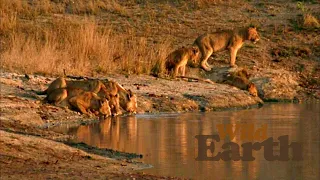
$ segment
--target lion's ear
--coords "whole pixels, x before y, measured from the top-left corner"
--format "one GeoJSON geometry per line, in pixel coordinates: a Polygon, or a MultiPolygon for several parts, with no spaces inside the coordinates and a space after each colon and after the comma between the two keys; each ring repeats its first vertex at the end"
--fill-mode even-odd
{"type": "Polygon", "coordinates": [[[100,99],[99,101],[99,105],[102,106],[104,102],[104,99],[100,99]]]}
{"type": "Polygon", "coordinates": [[[129,100],[133,95],[133,93],[129,88],[128,90],[128,96],[129,100]]]}
{"type": "Polygon", "coordinates": [[[194,47],[192,49],[193,54],[196,55],[198,52],[198,48],[194,47]]]}
{"type": "Polygon", "coordinates": [[[248,85],[248,88],[254,88],[255,87],[254,83],[250,82],[248,85]]]}

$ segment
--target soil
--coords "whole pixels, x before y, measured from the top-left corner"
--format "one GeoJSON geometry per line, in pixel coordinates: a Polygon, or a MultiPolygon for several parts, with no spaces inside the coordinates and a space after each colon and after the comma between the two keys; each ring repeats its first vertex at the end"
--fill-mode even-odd
{"type": "MultiPolygon", "coordinates": [[[[44,96],[37,95],[36,91],[44,90],[55,78],[36,75],[26,75],[4,72],[0,76],[1,89],[0,96],[1,122],[0,126],[1,134],[1,146],[0,150],[1,162],[1,178],[10,179],[25,178],[32,179],[36,177],[45,178],[63,179],[67,177],[80,178],[124,178],[133,177],[150,179],[169,178],[136,173],[132,170],[152,167],[138,162],[141,155],[117,152],[109,149],[99,149],[82,144],[72,144],[73,137],[53,131],[49,128],[63,124],[76,125],[87,123],[99,122],[99,117],[91,118],[70,110],[41,102],[44,96]]],[[[126,76],[122,75],[111,75],[106,78],[120,82],[126,89],[132,89],[138,96],[138,113],[180,112],[193,111],[205,111],[235,108],[247,108],[262,105],[263,101],[258,97],[253,97],[246,91],[225,84],[200,82],[192,82],[180,79],[166,79],[143,75],[126,76]]],[[[269,70],[264,70],[255,74],[251,80],[259,82],[267,78],[261,83],[256,83],[260,92],[264,92],[264,97],[271,95],[276,99],[287,99],[292,100],[298,96],[298,84],[289,72],[281,72],[269,70]]],[[[190,69],[188,74],[199,74],[216,82],[221,81],[222,74],[236,69],[219,68],[209,73],[205,73],[198,69],[190,69]]]]}
{"type": "MultiPolygon", "coordinates": [[[[180,112],[221,110],[233,108],[247,108],[259,106],[265,101],[295,101],[300,102],[312,98],[320,99],[320,69],[319,28],[313,29],[300,29],[295,26],[302,12],[296,9],[296,2],[280,1],[274,2],[244,1],[234,4],[227,2],[200,9],[192,10],[187,6],[179,6],[172,11],[170,4],[160,3],[149,3],[145,6],[137,4],[127,7],[126,10],[130,17],[111,12],[104,12],[96,17],[100,24],[105,25],[106,18],[120,33],[129,27],[134,29],[137,34],[149,31],[148,42],[159,42],[164,39],[172,39],[175,47],[191,44],[197,36],[205,32],[232,27],[254,21],[264,26],[259,27],[262,37],[261,41],[256,45],[245,45],[239,52],[237,58],[237,64],[248,69],[251,75],[250,80],[255,83],[258,89],[260,98],[251,96],[248,92],[228,85],[218,83],[221,79],[221,74],[233,69],[226,68],[228,56],[227,52],[217,53],[208,61],[216,68],[208,74],[198,69],[188,69],[187,75],[211,79],[215,84],[186,81],[181,79],[171,80],[145,75],[123,75],[119,74],[105,75],[97,75],[96,78],[107,78],[118,82],[128,89],[132,89],[138,95],[138,113],[180,112]],[[158,19],[151,22],[145,22],[142,17],[152,17],[158,19]],[[207,17],[208,13],[213,16],[207,17]]],[[[99,121],[99,117],[89,118],[73,111],[42,103],[43,96],[38,96],[34,91],[44,90],[56,77],[47,77],[39,75],[27,75],[8,72],[0,72],[0,171],[1,179],[132,179],[178,179],[174,177],[164,177],[134,172],[134,170],[151,167],[138,162],[140,155],[122,153],[109,150],[101,150],[81,144],[75,144],[69,143],[73,137],[50,130],[50,127],[66,124],[79,124],[99,121]]],[[[307,10],[319,18],[320,6],[318,2],[305,4],[307,10]]]]}
{"type": "Polygon", "coordinates": [[[55,132],[49,129],[50,127],[65,123],[72,124],[78,124],[99,121],[99,118],[89,118],[71,110],[60,108],[48,104],[44,104],[40,101],[44,98],[35,94],[34,89],[39,89],[45,86],[53,79],[44,77],[33,77],[32,75],[30,80],[23,75],[8,73],[1,73],[0,110],[1,108],[0,125],[0,169],[1,179],[43,179],[47,178],[52,179],[79,179],[83,178],[108,179],[177,179],[179,178],[155,176],[142,173],[134,173],[135,170],[153,167],[151,165],[143,164],[138,161],[143,155],[118,152],[110,149],[99,149],[82,144],[78,144],[70,143],[73,138],[65,134],[55,132]]]}

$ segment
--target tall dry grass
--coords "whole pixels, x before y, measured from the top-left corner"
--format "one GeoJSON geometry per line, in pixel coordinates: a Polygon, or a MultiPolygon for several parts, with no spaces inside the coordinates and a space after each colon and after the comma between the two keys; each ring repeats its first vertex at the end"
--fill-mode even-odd
{"type": "Polygon", "coordinates": [[[111,11],[116,13],[125,14],[125,7],[120,4],[117,0],[0,0],[0,9],[6,12],[15,12],[22,17],[31,19],[36,17],[40,15],[46,15],[54,13],[59,13],[82,14],[93,15],[103,11],[111,11]]]}
{"type": "Polygon", "coordinates": [[[314,16],[310,14],[307,14],[303,15],[303,26],[309,28],[319,28],[320,26],[320,24],[317,18],[314,16]]]}
{"type": "MultiPolygon", "coordinates": [[[[114,28],[99,24],[95,19],[100,16],[89,18],[90,17],[103,12],[115,13],[121,16],[130,17],[130,13],[126,9],[131,5],[155,3],[180,3],[203,4],[220,2],[217,0],[194,0],[190,1],[182,0],[162,0],[158,1],[150,0],[130,0],[126,1],[114,0],[31,0],[2,0],[0,3],[0,47],[1,69],[6,69],[12,71],[18,71],[28,73],[61,74],[65,68],[69,74],[93,75],[97,73],[121,73],[136,74],[145,73],[149,74],[151,70],[157,63],[162,61],[172,49],[169,40],[163,39],[155,43],[145,37],[150,37],[150,34],[145,34],[137,33],[128,26],[128,29],[120,32],[114,30],[114,28]]],[[[148,31],[148,22],[145,23],[144,33],[152,33],[150,29],[148,31]]],[[[157,19],[151,15],[149,19],[145,20],[151,22],[157,19]]]]}
{"type": "Polygon", "coordinates": [[[116,35],[112,30],[107,27],[99,27],[96,22],[89,20],[79,25],[74,24],[70,26],[71,22],[60,21],[56,21],[53,28],[44,30],[38,29],[38,33],[32,35],[13,31],[8,42],[11,46],[1,54],[2,64],[3,68],[8,69],[12,71],[17,70],[28,73],[61,74],[65,68],[69,74],[86,74],[91,75],[97,73],[127,73],[132,74],[149,73],[157,60],[164,57],[170,44],[165,42],[154,45],[150,43],[143,37],[138,37],[134,34],[126,34],[116,35]]]}
{"type": "Polygon", "coordinates": [[[88,14],[94,14],[99,11],[108,10],[123,15],[127,13],[125,8],[115,0],[81,0],[77,1],[65,0],[58,1],[42,0],[27,1],[27,0],[5,0],[0,2],[0,47],[1,69],[30,73],[55,74],[62,74],[64,68],[68,73],[78,75],[93,75],[97,73],[115,73],[138,74],[144,73],[149,74],[152,68],[158,60],[165,57],[171,44],[165,39],[161,42],[154,43],[144,37],[141,33],[137,35],[134,30],[129,28],[123,32],[119,33],[106,25],[101,25],[96,22],[95,17],[89,19],[88,14]],[[70,17],[69,13],[78,15],[70,17]]]}

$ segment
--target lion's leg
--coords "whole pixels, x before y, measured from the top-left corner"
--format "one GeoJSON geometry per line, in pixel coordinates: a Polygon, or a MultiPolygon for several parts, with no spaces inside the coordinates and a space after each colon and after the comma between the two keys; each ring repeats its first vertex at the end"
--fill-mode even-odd
{"type": "Polygon", "coordinates": [[[204,50],[204,53],[202,53],[201,62],[201,66],[204,70],[209,71],[211,70],[211,66],[209,65],[208,65],[207,61],[211,55],[212,55],[213,51],[212,49],[207,49],[209,50],[204,50]]]}
{"type": "Polygon", "coordinates": [[[211,65],[207,62],[206,61],[206,66],[210,67],[211,68],[214,66],[212,65],[211,65]]]}
{"type": "Polygon", "coordinates": [[[230,65],[231,67],[235,67],[236,65],[235,64],[237,52],[239,48],[230,48],[230,65]]]}
{"type": "Polygon", "coordinates": [[[82,104],[77,100],[77,96],[74,97],[69,100],[69,102],[70,104],[77,109],[82,113],[84,114],[88,114],[88,113],[82,104]]]}
{"type": "Polygon", "coordinates": [[[180,65],[178,65],[180,64],[176,65],[174,69],[174,73],[173,77],[176,77],[178,74],[180,69],[180,65]]]}
{"type": "Polygon", "coordinates": [[[182,71],[181,74],[182,72],[182,76],[185,76],[185,73],[186,65],[185,65],[181,67],[182,71]]]}
{"type": "Polygon", "coordinates": [[[60,94],[55,103],[56,106],[62,107],[62,104],[61,104],[67,97],[67,90],[62,90],[64,91],[60,94]]]}
{"type": "Polygon", "coordinates": [[[81,113],[89,115],[89,114],[86,110],[82,105],[79,105],[78,108],[81,113]]]}
{"type": "Polygon", "coordinates": [[[89,114],[82,104],[81,103],[77,103],[77,107],[81,113],[85,114],[89,114]]]}

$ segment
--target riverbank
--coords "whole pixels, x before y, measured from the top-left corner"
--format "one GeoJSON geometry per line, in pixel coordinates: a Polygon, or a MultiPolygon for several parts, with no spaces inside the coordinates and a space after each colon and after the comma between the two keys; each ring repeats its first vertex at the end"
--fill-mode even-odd
{"type": "MultiPolygon", "coordinates": [[[[79,124],[99,121],[99,118],[88,118],[76,112],[40,102],[45,97],[37,95],[34,91],[44,90],[54,78],[37,75],[27,75],[11,73],[0,73],[1,93],[1,101],[0,106],[1,112],[0,123],[1,135],[1,173],[6,177],[15,179],[21,176],[32,178],[38,173],[44,177],[63,178],[71,175],[75,177],[85,176],[92,177],[92,173],[97,174],[101,177],[113,178],[118,177],[136,177],[153,178],[150,175],[132,174],[133,170],[151,167],[142,163],[138,163],[139,159],[132,160],[132,158],[141,156],[123,153],[116,153],[111,150],[106,150],[103,152],[80,145],[67,145],[63,143],[72,140],[70,136],[52,131],[48,129],[53,126],[57,126],[63,124],[79,124]],[[117,160],[105,158],[103,156],[110,157],[117,160]],[[14,166],[20,168],[14,168],[10,165],[14,166]]],[[[235,108],[248,108],[259,105],[262,101],[260,98],[251,96],[248,92],[225,84],[200,82],[190,82],[182,80],[170,80],[144,75],[127,76],[121,75],[111,75],[107,77],[121,83],[125,88],[130,89],[137,94],[138,100],[138,113],[180,112],[197,111],[210,111],[235,108]]],[[[278,88],[275,92],[288,92],[288,88],[292,85],[295,96],[290,96],[291,100],[297,98],[300,91],[293,85],[297,85],[297,82],[292,80],[292,84],[287,83],[286,88],[278,88]]],[[[257,85],[260,94],[270,94],[275,89],[269,88],[270,92],[263,89],[264,86],[257,85]]],[[[212,80],[218,81],[219,73],[213,71],[210,76],[212,80]]],[[[277,93],[284,94],[288,99],[288,93],[277,93]]],[[[284,99],[283,95],[279,99],[284,99]]]]}
{"type": "Polygon", "coordinates": [[[89,76],[114,80],[136,93],[138,97],[138,113],[185,112],[208,111],[249,108],[259,106],[265,101],[303,102],[309,98],[320,98],[319,30],[320,4],[315,2],[278,1],[274,2],[246,1],[209,1],[205,0],[179,1],[89,1],[53,1],[35,2],[15,1],[3,1],[0,7],[0,57],[1,61],[0,88],[0,128],[1,132],[0,147],[0,168],[2,179],[33,179],[37,177],[59,179],[89,177],[99,179],[119,178],[156,179],[168,177],[134,174],[132,170],[147,167],[140,163],[131,163],[131,154],[116,156],[110,151],[112,158],[120,158],[120,161],[103,158],[103,154],[99,156],[65,145],[72,137],[47,129],[54,126],[98,122],[98,118],[90,119],[72,111],[41,103],[43,96],[36,95],[32,90],[44,90],[50,82],[63,73],[64,68],[69,75],[89,76]],[[250,80],[256,84],[260,98],[253,97],[246,91],[227,85],[218,83],[223,73],[231,69],[225,68],[228,64],[229,54],[225,52],[215,54],[207,61],[216,68],[207,74],[198,69],[188,69],[187,75],[210,79],[217,83],[211,84],[200,82],[189,82],[182,80],[170,80],[149,76],[152,68],[158,60],[162,60],[171,52],[179,47],[191,45],[199,35],[223,29],[233,29],[249,25],[253,24],[257,26],[261,39],[257,44],[245,43],[237,55],[237,66],[246,68],[251,75],[250,80]]]}
{"type": "Polygon", "coordinates": [[[32,76],[29,80],[23,75],[8,73],[2,73],[0,80],[1,93],[0,104],[1,113],[0,120],[0,134],[1,178],[8,179],[14,179],[25,178],[29,179],[40,178],[49,178],[60,179],[71,178],[120,179],[134,178],[141,179],[179,179],[177,178],[163,177],[133,172],[136,170],[153,167],[151,165],[143,164],[138,161],[142,155],[118,152],[108,149],[103,150],[81,144],[66,143],[73,138],[65,134],[57,133],[47,128],[61,124],[79,124],[89,122],[99,121],[99,119],[89,119],[79,113],[47,104],[41,104],[43,98],[30,91],[35,88],[37,89],[46,86],[46,82],[50,82],[52,78],[32,76]]]}

